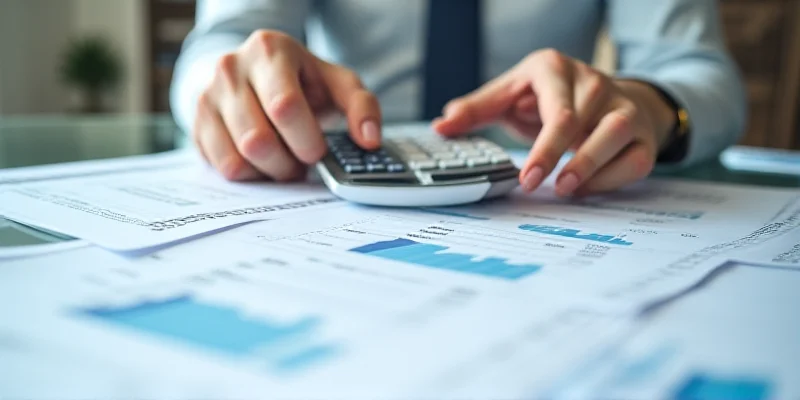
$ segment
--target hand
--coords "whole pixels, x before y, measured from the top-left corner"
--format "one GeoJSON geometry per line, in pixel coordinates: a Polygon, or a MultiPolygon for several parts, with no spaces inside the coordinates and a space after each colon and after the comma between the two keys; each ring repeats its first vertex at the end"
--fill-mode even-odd
{"type": "Polygon", "coordinates": [[[616,189],[649,175],[675,121],[674,113],[654,88],[645,83],[613,79],[577,60],[572,59],[553,50],[542,50],[532,54],[506,73],[466,96],[451,101],[444,109],[444,116],[433,121],[434,129],[446,136],[457,135],[490,123],[501,122],[520,135],[536,139],[520,175],[520,183],[528,193],[537,188],[556,166],[563,154],[571,148],[575,151],[574,157],[565,165],[556,181],[556,194],[560,196],[582,195],[616,189]]]}
{"type": "Polygon", "coordinates": [[[279,32],[269,31],[257,31],[236,52],[221,56],[211,84],[204,90],[199,98],[192,136],[203,157],[227,178],[233,180],[247,180],[265,176],[279,181],[292,180],[304,176],[306,165],[319,161],[327,150],[318,118],[325,113],[338,109],[346,115],[351,136],[358,145],[369,150],[380,145],[381,115],[377,99],[365,89],[356,74],[345,68],[320,60],[292,38],[279,32]]]}

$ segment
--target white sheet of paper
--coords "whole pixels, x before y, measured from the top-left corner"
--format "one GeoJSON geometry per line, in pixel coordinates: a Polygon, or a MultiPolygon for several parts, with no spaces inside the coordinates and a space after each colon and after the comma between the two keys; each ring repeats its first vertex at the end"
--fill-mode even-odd
{"type": "Polygon", "coordinates": [[[581,373],[563,381],[559,391],[552,393],[551,398],[585,398],[590,397],[636,399],[678,398],[702,398],[793,399],[800,398],[800,340],[800,314],[796,311],[800,300],[800,271],[733,263],[704,288],[642,318],[620,347],[606,356],[588,362],[581,373]]]}
{"type": "Polygon", "coordinates": [[[273,218],[305,208],[330,205],[338,201],[321,186],[312,184],[240,183],[227,182],[207,166],[194,163],[184,166],[142,171],[7,185],[0,186],[0,213],[10,219],[87,240],[106,248],[121,251],[139,250],[252,221],[273,218]]]}
{"type": "MultiPolygon", "coordinates": [[[[627,325],[627,320],[593,311],[588,304],[536,298],[535,306],[503,298],[487,298],[462,287],[435,286],[352,273],[343,266],[336,270],[306,271],[306,264],[281,261],[266,254],[247,263],[232,258],[226,262],[178,253],[175,247],[134,261],[95,247],[7,263],[0,270],[0,335],[25,338],[28,347],[60,350],[63,365],[71,362],[77,371],[87,359],[94,365],[115,365],[124,370],[108,370],[107,375],[127,377],[130,383],[157,376],[156,382],[170,382],[167,394],[160,385],[138,387],[136,392],[158,397],[191,398],[200,395],[221,398],[240,397],[259,392],[282,398],[360,398],[459,397],[466,384],[485,393],[499,393],[517,396],[546,389],[576,361],[599,351],[627,325]],[[313,290],[307,279],[329,284],[327,291],[313,290]],[[561,362],[538,362],[560,358],[561,362]],[[488,379],[487,370],[498,380],[488,379]]],[[[67,393],[95,392],[79,386],[66,388],[67,393]]],[[[36,388],[14,392],[21,396],[39,392],[36,388]]],[[[21,380],[35,378],[16,374],[21,380]]]]}
{"type": "Polygon", "coordinates": [[[779,220],[784,223],[777,223],[771,227],[776,233],[770,239],[755,247],[738,250],[731,255],[731,259],[747,263],[770,265],[796,269],[800,270],[800,206],[787,208],[779,220]]]}
{"type": "Polygon", "coordinates": [[[4,169],[0,170],[0,185],[69,178],[82,177],[120,172],[126,172],[146,170],[155,170],[186,165],[199,162],[199,157],[193,149],[179,149],[161,153],[108,159],[92,160],[4,169]]]}
{"type": "Polygon", "coordinates": [[[90,246],[90,243],[80,240],[73,240],[69,241],[32,245],[8,247],[0,247],[0,261],[9,259],[36,256],[70,250],[78,248],[90,246]]]}
{"type": "Polygon", "coordinates": [[[203,240],[217,244],[188,243],[173,251],[215,257],[203,248],[228,248],[245,262],[251,254],[267,254],[279,260],[301,261],[311,271],[342,268],[353,274],[377,276],[392,280],[420,282],[430,286],[446,285],[464,287],[477,292],[514,296],[535,293],[553,297],[580,297],[603,303],[615,309],[635,310],[680,293],[690,288],[727,260],[734,250],[755,248],[768,239],[782,232],[771,228],[774,224],[786,229],[785,210],[794,209],[800,216],[800,203],[793,192],[664,181],[619,194],[576,202],[555,200],[543,196],[527,197],[521,195],[485,204],[461,207],[402,210],[345,206],[332,213],[321,211],[250,225],[203,240]],[[763,206],[751,211],[750,204],[757,201],[763,206]]]}

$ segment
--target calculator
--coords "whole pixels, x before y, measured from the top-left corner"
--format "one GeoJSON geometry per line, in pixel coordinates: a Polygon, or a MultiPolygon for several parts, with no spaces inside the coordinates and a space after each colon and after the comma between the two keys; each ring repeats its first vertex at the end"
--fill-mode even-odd
{"type": "Polygon", "coordinates": [[[317,169],[326,186],[337,196],[349,201],[370,205],[408,207],[441,206],[464,204],[505,195],[518,185],[518,170],[507,153],[499,146],[488,139],[475,135],[451,139],[443,138],[428,128],[411,127],[407,128],[385,126],[381,149],[369,151],[359,148],[349,137],[346,131],[328,132],[326,136],[329,152],[317,165],[317,169]]]}

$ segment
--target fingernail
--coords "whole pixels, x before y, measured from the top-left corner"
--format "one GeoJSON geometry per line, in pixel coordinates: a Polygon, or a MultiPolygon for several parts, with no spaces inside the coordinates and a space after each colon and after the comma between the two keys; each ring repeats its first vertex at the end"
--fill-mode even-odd
{"type": "Polygon", "coordinates": [[[362,131],[362,136],[365,141],[374,144],[378,144],[380,141],[380,135],[379,128],[376,122],[371,120],[366,120],[368,121],[363,122],[361,127],[362,131]]]}
{"type": "Polygon", "coordinates": [[[539,166],[535,166],[530,170],[524,178],[522,186],[525,191],[530,192],[534,190],[540,184],[544,177],[544,172],[543,168],[539,166]]]}
{"type": "Polygon", "coordinates": [[[456,108],[454,104],[453,103],[449,103],[444,107],[443,112],[443,118],[448,119],[454,116],[456,112],[456,108]]]}
{"type": "Polygon", "coordinates": [[[559,196],[567,196],[573,193],[577,188],[579,183],[579,179],[575,173],[569,173],[560,178],[556,185],[556,194],[559,196]]]}

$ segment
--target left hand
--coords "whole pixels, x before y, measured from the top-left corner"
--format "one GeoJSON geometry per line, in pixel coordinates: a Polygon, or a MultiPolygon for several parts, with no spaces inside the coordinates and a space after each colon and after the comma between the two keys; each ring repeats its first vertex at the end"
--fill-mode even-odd
{"type": "Polygon", "coordinates": [[[517,133],[530,138],[536,138],[527,160],[520,173],[520,183],[528,193],[537,188],[554,169],[564,153],[570,149],[575,151],[574,157],[565,165],[556,181],[556,194],[560,196],[582,195],[613,190],[645,177],[652,171],[659,151],[664,145],[675,122],[674,112],[653,87],[646,83],[614,79],[579,61],[552,50],[542,50],[531,54],[509,71],[468,95],[453,100],[445,107],[443,116],[433,121],[433,128],[445,136],[455,136],[487,124],[501,122],[517,133]]]}

